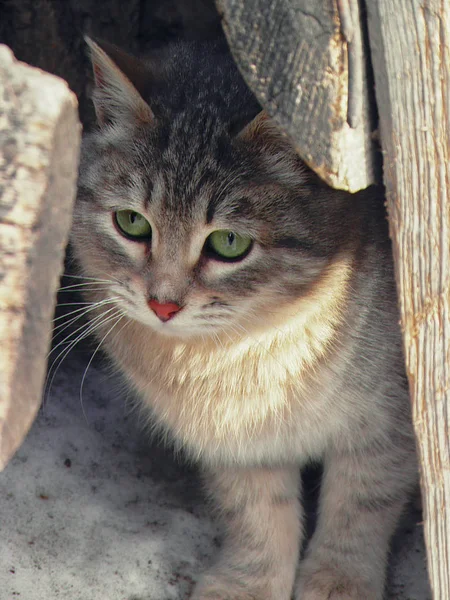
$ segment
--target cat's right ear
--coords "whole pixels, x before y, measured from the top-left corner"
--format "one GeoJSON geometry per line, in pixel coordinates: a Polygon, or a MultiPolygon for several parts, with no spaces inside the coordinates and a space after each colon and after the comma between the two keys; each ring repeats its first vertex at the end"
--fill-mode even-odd
{"type": "Polygon", "coordinates": [[[288,140],[287,136],[282,131],[280,127],[275,124],[269,115],[265,110],[261,110],[252,120],[244,125],[236,136],[236,139],[252,141],[263,138],[269,140],[283,142],[285,145],[288,140]]]}
{"type": "Polygon", "coordinates": [[[107,123],[124,122],[152,123],[155,119],[152,110],[144,100],[141,94],[145,87],[146,80],[148,76],[142,63],[136,58],[124,52],[111,44],[101,41],[97,42],[85,35],[85,40],[89,48],[93,69],[95,86],[93,96],[93,100],[98,123],[101,127],[107,123]]]}

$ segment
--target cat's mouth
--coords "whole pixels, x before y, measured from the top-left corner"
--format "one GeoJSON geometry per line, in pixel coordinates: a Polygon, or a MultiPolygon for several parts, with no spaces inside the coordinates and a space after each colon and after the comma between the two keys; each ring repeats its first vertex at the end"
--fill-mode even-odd
{"type": "Polygon", "coordinates": [[[185,307],[174,303],[161,303],[148,301],[146,307],[129,306],[127,312],[128,317],[148,328],[152,331],[165,337],[176,338],[186,338],[199,337],[205,334],[202,327],[195,323],[192,323],[185,311],[185,307]]]}
{"type": "Polygon", "coordinates": [[[189,318],[181,309],[177,313],[168,319],[161,319],[150,313],[145,320],[145,324],[155,333],[165,338],[177,339],[195,343],[196,340],[203,341],[209,338],[217,339],[226,328],[226,324],[222,322],[218,323],[209,321],[206,323],[204,319],[195,317],[189,318]]]}
{"type": "Polygon", "coordinates": [[[223,335],[230,337],[229,328],[233,329],[232,325],[233,319],[231,318],[234,312],[228,302],[215,296],[206,300],[201,299],[193,303],[188,302],[165,301],[161,302],[155,297],[142,296],[140,300],[136,295],[124,294],[122,289],[120,294],[124,302],[120,302],[121,308],[129,318],[141,324],[156,334],[169,338],[181,338],[185,340],[204,339],[210,337],[217,338],[223,335]]]}

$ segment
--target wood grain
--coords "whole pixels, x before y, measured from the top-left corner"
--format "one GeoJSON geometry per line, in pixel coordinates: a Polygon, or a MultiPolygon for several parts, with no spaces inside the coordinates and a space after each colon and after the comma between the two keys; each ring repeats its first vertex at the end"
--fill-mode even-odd
{"type": "Polygon", "coordinates": [[[0,46],[0,336],[0,471],[23,439],[33,421],[40,404],[51,332],[51,324],[57,289],[71,218],[76,182],[80,134],[76,98],[61,79],[16,61],[7,46],[0,46]]]}
{"type": "Polygon", "coordinates": [[[222,23],[235,59],[246,81],[264,108],[293,139],[302,158],[321,178],[332,186],[355,192],[372,184],[375,180],[370,112],[364,46],[360,26],[359,4],[357,0],[246,0],[216,0],[222,16],[222,23]]]}
{"type": "Polygon", "coordinates": [[[393,11],[391,0],[379,0],[368,3],[369,34],[373,60],[384,162],[384,173],[400,300],[406,360],[412,396],[414,420],[421,465],[421,476],[429,575],[435,600],[449,600],[450,596],[450,3],[446,0],[397,0],[393,11]]]}

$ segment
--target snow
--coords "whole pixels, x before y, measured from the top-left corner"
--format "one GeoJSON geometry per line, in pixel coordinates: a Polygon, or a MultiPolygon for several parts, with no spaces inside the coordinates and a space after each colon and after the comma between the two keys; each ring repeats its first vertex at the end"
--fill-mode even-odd
{"type": "MultiPolygon", "coordinates": [[[[82,405],[79,396],[81,380],[92,351],[85,349],[73,351],[58,370],[49,396],[24,444],[0,477],[0,600],[181,600],[187,598],[195,580],[217,550],[218,530],[210,516],[195,468],[174,457],[171,451],[151,441],[123,389],[98,360],[92,362],[84,383],[82,405]]],[[[388,600],[429,600],[420,511],[411,509],[393,545],[388,600]]]]}

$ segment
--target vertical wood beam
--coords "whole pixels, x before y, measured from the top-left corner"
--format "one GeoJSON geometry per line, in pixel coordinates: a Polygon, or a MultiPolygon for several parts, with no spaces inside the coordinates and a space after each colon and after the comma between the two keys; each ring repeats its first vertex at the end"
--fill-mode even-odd
{"type": "Polygon", "coordinates": [[[414,423],[420,460],[425,532],[431,586],[436,600],[450,600],[450,3],[446,0],[395,0],[395,7],[391,0],[369,0],[367,4],[369,32],[380,121],[380,133],[384,159],[384,175],[400,302],[406,362],[412,397],[414,423]]]}

